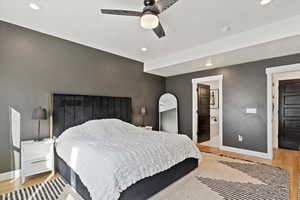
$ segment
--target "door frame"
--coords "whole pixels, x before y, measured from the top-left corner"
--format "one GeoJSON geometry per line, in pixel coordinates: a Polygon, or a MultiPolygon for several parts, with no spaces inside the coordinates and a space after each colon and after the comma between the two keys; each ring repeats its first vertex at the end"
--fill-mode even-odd
{"type": "Polygon", "coordinates": [[[219,81],[219,148],[223,146],[223,75],[216,75],[214,76],[210,76],[193,79],[192,80],[192,130],[193,134],[192,135],[192,139],[196,144],[198,140],[197,131],[198,122],[197,124],[198,119],[197,112],[198,108],[197,93],[197,88],[198,84],[202,84],[211,81],[219,81]]]}
{"type": "Polygon", "coordinates": [[[267,157],[270,159],[274,158],[273,157],[273,97],[272,99],[273,93],[273,75],[277,73],[292,72],[300,71],[300,63],[297,64],[280,66],[278,67],[272,67],[266,68],[267,82],[267,144],[268,148],[267,157]]]}

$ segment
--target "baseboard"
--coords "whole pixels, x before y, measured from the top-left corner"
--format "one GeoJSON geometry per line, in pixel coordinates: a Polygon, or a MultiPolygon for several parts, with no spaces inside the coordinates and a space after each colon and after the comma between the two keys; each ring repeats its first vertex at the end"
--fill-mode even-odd
{"type": "Polygon", "coordinates": [[[252,156],[266,159],[272,160],[272,155],[271,155],[267,153],[260,152],[254,151],[243,149],[233,147],[225,146],[221,146],[220,149],[221,150],[227,151],[240,154],[252,156]]]}
{"type": "Polygon", "coordinates": [[[16,171],[11,171],[0,174],[0,182],[8,180],[15,178],[16,178],[20,177],[21,173],[21,170],[14,170],[16,171]]]}

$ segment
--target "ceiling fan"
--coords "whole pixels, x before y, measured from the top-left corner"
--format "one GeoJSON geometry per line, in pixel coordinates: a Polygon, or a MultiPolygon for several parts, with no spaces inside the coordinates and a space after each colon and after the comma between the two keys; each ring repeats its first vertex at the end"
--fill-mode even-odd
{"type": "Polygon", "coordinates": [[[161,38],[165,36],[166,35],[164,30],[160,22],[159,18],[159,14],[160,14],[166,10],[178,1],[179,0],[144,0],[144,3],[145,7],[142,12],[136,11],[121,10],[101,9],[102,14],[118,15],[129,16],[140,17],[140,24],[142,28],[147,29],[152,29],[159,38],[161,38]]]}

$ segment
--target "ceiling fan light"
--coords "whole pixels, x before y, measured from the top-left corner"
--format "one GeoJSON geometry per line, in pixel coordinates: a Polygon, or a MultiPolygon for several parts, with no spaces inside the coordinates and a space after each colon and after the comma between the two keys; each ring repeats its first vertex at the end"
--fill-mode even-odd
{"type": "Polygon", "coordinates": [[[152,13],[145,13],[141,18],[140,25],[145,29],[152,29],[156,28],[159,24],[159,20],[158,16],[152,13]]]}

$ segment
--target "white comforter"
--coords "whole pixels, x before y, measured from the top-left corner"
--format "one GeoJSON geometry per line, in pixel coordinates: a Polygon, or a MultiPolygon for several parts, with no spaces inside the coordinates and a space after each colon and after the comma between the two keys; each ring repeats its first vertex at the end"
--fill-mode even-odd
{"type": "Polygon", "coordinates": [[[147,131],[116,119],[109,119],[105,120],[98,120],[86,122],[85,124],[68,129],[58,138],[56,146],[58,155],[79,175],[83,183],[88,189],[93,200],[116,200],[120,197],[120,193],[131,185],[144,178],[151,176],[168,169],[178,163],[188,158],[201,158],[199,151],[192,141],[186,135],[181,135],[162,133],[151,131],[147,131]]]}

